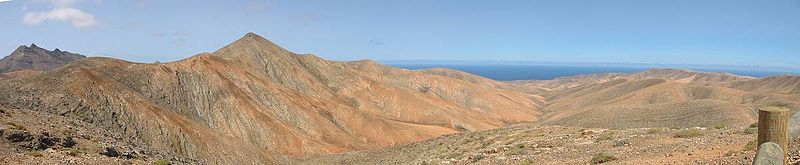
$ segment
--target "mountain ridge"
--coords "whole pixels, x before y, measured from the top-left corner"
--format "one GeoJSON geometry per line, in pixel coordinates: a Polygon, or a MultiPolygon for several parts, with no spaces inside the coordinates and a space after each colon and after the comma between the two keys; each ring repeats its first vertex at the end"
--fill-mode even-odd
{"type": "Polygon", "coordinates": [[[0,106],[21,109],[37,110],[98,124],[125,142],[149,148],[146,153],[173,155],[176,160],[209,164],[264,163],[273,164],[304,156],[370,149],[408,143],[455,132],[492,129],[513,123],[535,121],[540,114],[536,111],[539,102],[530,94],[478,84],[464,80],[384,66],[367,62],[333,62],[309,55],[297,55],[275,45],[262,37],[250,33],[212,53],[202,53],[183,60],[157,64],[134,63],[119,59],[94,57],[70,63],[55,70],[19,79],[0,80],[0,106]]]}
{"type": "Polygon", "coordinates": [[[67,51],[62,51],[59,49],[55,49],[52,51],[47,50],[32,43],[30,46],[21,45],[9,55],[1,59],[0,60],[0,73],[5,73],[24,70],[39,71],[46,71],[54,69],[69,62],[81,59],[87,57],[82,55],[71,53],[67,51]]]}

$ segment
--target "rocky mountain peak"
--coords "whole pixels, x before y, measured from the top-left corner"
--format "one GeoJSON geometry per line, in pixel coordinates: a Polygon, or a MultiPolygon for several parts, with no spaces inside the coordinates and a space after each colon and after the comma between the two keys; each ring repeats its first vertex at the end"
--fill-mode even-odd
{"type": "Polygon", "coordinates": [[[1,59],[0,60],[0,73],[10,72],[23,70],[40,71],[47,71],[58,67],[69,62],[85,58],[85,56],[56,49],[52,51],[42,48],[32,43],[30,46],[22,45],[9,55],[1,59]]]}

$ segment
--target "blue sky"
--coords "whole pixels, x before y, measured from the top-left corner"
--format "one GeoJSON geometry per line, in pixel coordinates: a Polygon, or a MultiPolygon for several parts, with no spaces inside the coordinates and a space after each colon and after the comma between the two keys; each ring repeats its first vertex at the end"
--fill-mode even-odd
{"type": "Polygon", "coordinates": [[[800,0],[568,0],[472,1],[468,0],[348,1],[255,1],[213,1],[105,0],[13,0],[0,3],[0,54],[7,55],[19,45],[33,43],[46,48],[57,48],[93,56],[109,56],[137,62],[170,61],[181,59],[202,52],[211,52],[238,38],[247,32],[255,32],[296,53],[312,53],[327,59],[340,60],[372,59],[377,60],[459,60],[595,62],[689,64],[712,64],[787,67],[800,68],[800,0]]]}

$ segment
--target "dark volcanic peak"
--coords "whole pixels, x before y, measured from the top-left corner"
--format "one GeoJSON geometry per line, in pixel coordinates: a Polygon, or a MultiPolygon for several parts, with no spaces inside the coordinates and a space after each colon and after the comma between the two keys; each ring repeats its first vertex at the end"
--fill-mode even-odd
{"type": "Polygon", "coordinates": [[[30,46],[23,45],[19,47],[13,52],[10,55],[0,59],[0,73],[4,73],[24,70],[39,71],[47,71],[63,65],[69,62],[85,58],[85,56],[56,49],[52,51],[39,47],[32,43],[30,46]]]}

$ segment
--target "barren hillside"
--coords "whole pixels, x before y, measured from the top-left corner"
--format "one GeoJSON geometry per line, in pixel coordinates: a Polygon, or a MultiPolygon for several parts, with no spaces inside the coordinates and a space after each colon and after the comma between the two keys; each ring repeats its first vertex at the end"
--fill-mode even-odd
{"type": "MultiPolygon", "coordinates": [[[[597,164],[601,163],[616,164],[750,164],[756,151],[754,128],[665,128],[661,127],[633,129],[590,129],[571,127],[530,125],[525,124],[504,128],[478,132],[453,134],[416,143],[377,150],[345,153],[304,159],[297,164],[597,164]]],[[[800,163],[799,141],[794,141],[790,147],[790,163],[800,163]]]]}
{"type": "Polygon", "coordinates": [[[247,164],[280,163],[295,157],[379,148],[418,141],[461,131],[494,129],[513,123],[539,121],[541,97],[511,90],[503,83],[451,70],[414,71],[383,66],[370,61],[346,62],[327,61],[312,55],[300,55],[292,53],[251,32],[243,37],[213,53],[200,54],[181,61],[159,64],[142,64],[107,58],[90,58],[72,63],[53,71],[19,79],[0,80],[0,106],[15,111],[34,111],[55,114],[86,122],[117,135],[114,139],[129,145],[140,144],[147,150],[161,151],[182,161],[215,164],[247,164]]]}

